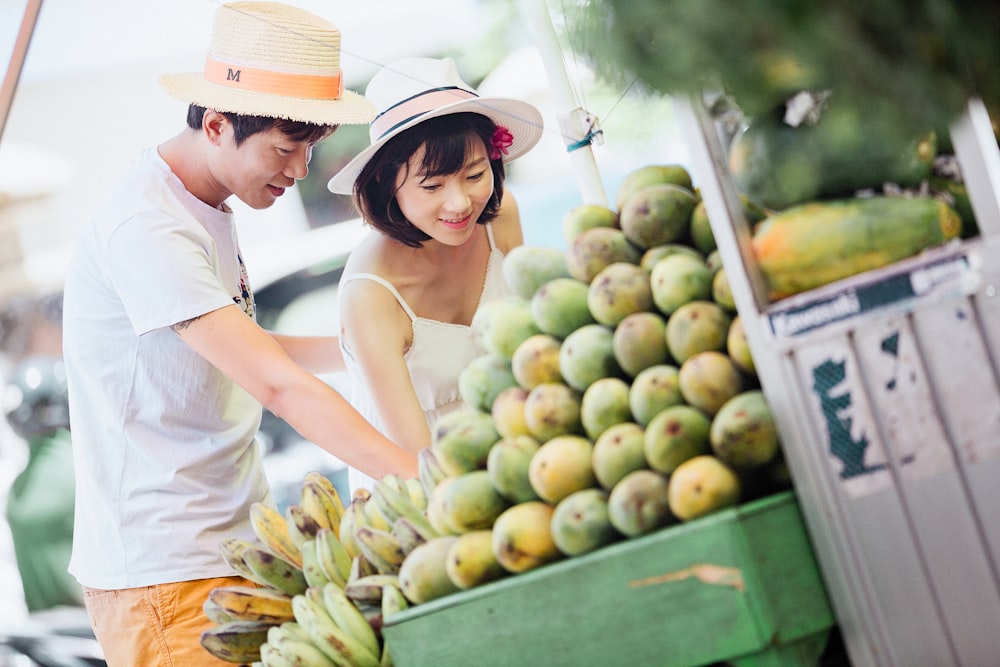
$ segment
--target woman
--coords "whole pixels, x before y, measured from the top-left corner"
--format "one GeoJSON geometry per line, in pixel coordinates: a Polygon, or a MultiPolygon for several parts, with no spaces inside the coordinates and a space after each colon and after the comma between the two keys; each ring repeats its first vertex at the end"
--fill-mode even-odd
{"type": "MultiPolygon", "coordinates": [[[[365,222],[375,228],[350,255],[340,286],[341,347],[353,387],[352,403],[394,442],[413,453],[431,443],[431,427],[437,418],[462,404],[456,380],[469,361],[482,353],[470,325],[479,305],[507,293],[501,272],[503,255],[524,240],[515,201],[504,189],[505,164],[528,151],[541,138],[542,118],[536,107],[517,100],[481,97],[459,77],[452,59],[411,58],[388,65],[374,76],[364,94],[380,112],[370,126],[371,145],[328,182],[331,192],[351,195],[365,222]]],[[[352,489],[372,486],[373,480],[352,469],[349,476],[352,489]]]]}

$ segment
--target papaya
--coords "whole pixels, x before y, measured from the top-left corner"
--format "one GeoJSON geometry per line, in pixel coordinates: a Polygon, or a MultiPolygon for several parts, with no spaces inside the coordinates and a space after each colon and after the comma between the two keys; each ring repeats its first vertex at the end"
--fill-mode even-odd
{"type": "Polygon", "coordinates": [[[752,236],[751,247],[759,268],[770,289],[770,298],[774,300],[821,286],[853,275],[885,266],[960,236],[962,227],[960,216],[943,201],[930,197],[899,197],[878,196],[811,202],[772,215],[759,224],[752,236]]]}
{"type": "Polygon", "coordinates": [[[952,206],[962,219],[962,238],[971,238],[979,235],[978,223],[976,219],[966,185],[962,182],[932,174],[928,179],[931,193],[935,194],[947,202],[952,206]]]}
{"type": "Polygon", "coordinates": [[[752,119],[745,130],[734,138],[729,148],[728,163],[737,189],[753,202],[764,208],[778,211],[809,201],[853,196],[858,190],[881,188],[887,182],[904,187],[914,187],[930,175],[934,158],[937,154],[937,137],[932,131],[916,137],[896,122],[898,114],[884,108],[865,110],[832,97],[815,124],[803,123],[794,127],[771,115],[752,119]]]}

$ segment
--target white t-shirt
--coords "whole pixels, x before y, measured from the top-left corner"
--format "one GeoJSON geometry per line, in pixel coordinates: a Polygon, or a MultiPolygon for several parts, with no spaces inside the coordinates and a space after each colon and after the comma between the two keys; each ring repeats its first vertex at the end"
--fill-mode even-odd
{"type": "Polygon", "coordinates": [[[125,179],[80,235],[70,266],[64,292],[64,343],[76,477],[74,545],[69,571],[85,586],[102,589],[127,588],[233,574],[220,556],[220,540],[229,536],[252,537],[248,507],[255,501],[272,502],[255,437],[261,420],[261,404],[185,344],[170,326],[236,302],[251,319],[255,316],[253,298],[240,255],[232,211],[212,208],[189,193],[153,148],[139,157],[125,179]]]}

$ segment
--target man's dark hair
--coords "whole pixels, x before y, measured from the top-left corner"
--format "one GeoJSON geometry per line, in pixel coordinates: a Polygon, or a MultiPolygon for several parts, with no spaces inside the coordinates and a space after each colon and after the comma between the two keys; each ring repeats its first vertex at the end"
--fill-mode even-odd
{"type": "MultiPolygon", "coordinates": [[[[324,125],[263,116],[246,115],[227,112],[220,112],[227,118],[233,127],[236,145],[241,145],[243,141],[254,134],[276,128],[295,141],[318,142],[330,136],[337,129],[338,125],[324,125]]],[[[191,128],[197,130],[201,128],[203,117],[207,108],[192,104],[188,106],[187,125],[191,128]]]]}
{"type": "MultiPolygon", "coordinates": [[[[354,202],[365,221],[392,238],[417,249],[430,237],[407,220],[400,209],[396,197],[396,180],[400,169],[405,168],[411,156],[423,145],[425,149],[422,163],[418,168],[427,177],[445,176],[456,173],[463,167],[477,142],[482,142],[489,152],[496,125],[487,117],[476,113],[464,112],[432,118],[402,132],[385,143],[365,165],[354,184],[354,202]]],[[[498,214],[502,198],[505,170],[502,158],[489,160],[494,182],[493,194],[477,223],[484,224],[494,219],[498,214]]]]}

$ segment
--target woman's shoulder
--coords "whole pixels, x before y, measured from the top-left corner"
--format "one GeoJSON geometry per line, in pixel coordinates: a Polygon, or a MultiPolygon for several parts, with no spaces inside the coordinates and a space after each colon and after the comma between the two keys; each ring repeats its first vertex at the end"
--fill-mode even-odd
{"type": "Polygon", "coordinates": [[[356,274],[371,273],[378,275],[386,275],[386,256],[390,250],[384,242],[384,237],[378,233],[370,233],[363,238],[350,252],[344,266],[342,280],[356,274]]]}
{"type": "Polygon", "coordinates": [[[506,254],[514,247],[523,243],[523,232],[519,209],[516,200],[510,191],[505,190],[502,205],[497,215],[490,224],[494,241],[494,245],[506,254]]]}

